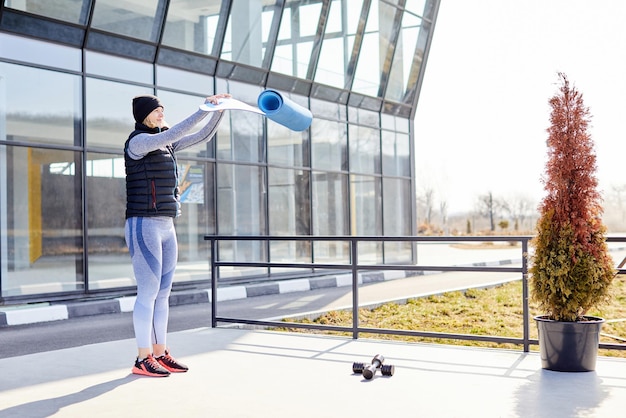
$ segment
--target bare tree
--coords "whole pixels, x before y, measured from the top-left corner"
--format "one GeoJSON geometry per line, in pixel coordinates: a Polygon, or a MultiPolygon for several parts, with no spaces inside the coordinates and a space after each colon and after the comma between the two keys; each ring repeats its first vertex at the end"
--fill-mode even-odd
{"type": "Polygon", "coordinates": [[[531,219],[537,214],[537,203],[527,196],[519,195],[514,195],[508,199],[504,209],[514,223],[514,228],[516,231],[523,227],[526,220],[531,219]]]}
{"type": "Polygon", "coordinates": [[[433,210],[434,202],[434,190],[431,188],[425,188],[422,193],[423,194],[418,195],[417,199],[420,204],[424,207],[425,213],[425,223],[431,226],[433,210]]]}
{"type": "Polygon", "coordinates": [[[439,208],[441,219],[442,227],[446,232],[447,230],[448,217],[447,212],[447,202],[445,201],[440,201],[439,204],[439,208]]]}
{"type": "Polygon", "coordinates": [[[488,217],[491,231],[495,231],[495,220],[499,215],[502,210],[506,209],[506,203],[498,199],[494,199],[492,191],[479,197],[477,212],[482,216],[488,217]]]}

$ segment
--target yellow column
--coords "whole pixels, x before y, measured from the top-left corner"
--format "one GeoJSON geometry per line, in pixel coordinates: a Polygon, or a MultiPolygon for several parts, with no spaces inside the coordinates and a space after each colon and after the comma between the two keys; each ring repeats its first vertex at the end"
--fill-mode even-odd
{"type": "Polygon", "coordinates": [[[29,232],[29,247],[30,263],[35,262],[42,254],[42,224],[41,191],[41,164],[37,159],[33,158],[32,149],[28,149],[28,192],[29,232]]]}

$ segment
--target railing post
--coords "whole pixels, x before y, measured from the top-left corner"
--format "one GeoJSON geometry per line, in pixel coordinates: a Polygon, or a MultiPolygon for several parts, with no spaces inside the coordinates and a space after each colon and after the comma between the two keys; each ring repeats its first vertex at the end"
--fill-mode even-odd
{"type": "Polygon", "coordinates": [[[216,329],[217,325],[216,315],[217,297],[217,278],[216,271],[217,273],[216,262],[216,239],[211,237],[210,242],[210,257],[211,263],[210,267],[211,281],[211,327],[216,329]]]}
{"type": "Polygon", "coordinates": [[[359,310],[358,285],[358,247],[357,242],[358,242],[355,238],[351,238],[350,242],[351,244],[351,261],[352,283],[352,304],[353,326],[352,324],[353,332],[353,339],[358,339],[358,334],[359,320],[358,316],[359,310]]]}
{"type": "Polygon", "coordinates": [[[529,316],[529,301],[528,278],[528,239],[522,239],[522,276],[523,298],[523,352],[529,352],[530,343],[529,316]]]}

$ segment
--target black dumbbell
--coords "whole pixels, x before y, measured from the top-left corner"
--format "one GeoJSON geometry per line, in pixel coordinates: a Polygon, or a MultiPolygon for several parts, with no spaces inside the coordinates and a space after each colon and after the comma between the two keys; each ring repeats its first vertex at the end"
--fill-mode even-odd
{"type": "Polygon", "coordinates": [[[361,362],[354,362],[352,367],[353,373],[357,373],[362,374],[365,379],[369,380],[373,378],[379,368],[383,376],[393,376],[396,368],[392,365],[383,365],[384,359],[383,355],[377,354],[372,360],[371,364],[367,365],[361,362]]]}

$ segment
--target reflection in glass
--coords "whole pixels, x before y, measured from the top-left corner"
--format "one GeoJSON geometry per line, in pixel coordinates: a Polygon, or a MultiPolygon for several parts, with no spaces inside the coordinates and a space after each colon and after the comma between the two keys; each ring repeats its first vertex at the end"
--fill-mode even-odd
{"type": "Polygon", "coordinates": [[[381,145],[380,136],[380,130],[356,125],[350,125],[349,132],[350,163],[350,171],[352,172],[376,174],[380,174],[381,170],[380,165],[381,145]]]}
{"type": "Polygon", "coordinates": [[[152,94],[152,89],[87,77],[86,82],[86,146],[108,148],[119,152],[123,151],[125,142],[129,135],[134,129],[134,122],[131,103],[134,96],[141,94],[152,94]]]}
{"type": "Polygon", "coordinates": [[[323,170],[343,171],[347,170],[347,131],[346,124],[322,119],[314,119],[311,128],[312,132],[311,136],[312,146],[312,167],[323,170]]]}
{"type": "MultiPolygon", "coordinates": [[[[218,223],[217,233],[221,235],[265,235],[267,231],[266,221],[267,217],[265,177],[266,171],[261,167],[220,163],[217,167],[217,196],[218,208],[217,219],[218,223]]],[[[220,258],[225,257],[240,261],[257,261],[266,259],[266,253],[264,243],[257,241],[228,241],[220,245],[220,258]]]]}
{"type": "Polygon", "coordinates": [[[383,131],[383,145],[382,147],[383,175],[410,177],[410,144],[408,134],[395,133],[390,131],[383,131]]]}
{"type": "Polygon", "coordinates": [[[363,0],[356,0],[345,2],[338,0],[332,0],[331,6],[325,31],[321,50],[314,79],[317,83],[325,84],[339,88],[347,88],[348,68],[353,47],[355,35],[359,19],[363,0]],[[344,28],[343,21],[347,22],[344,28]]]}
{"type": "Polygon", "coordinates": [[[0,121],[4,126],[5,137],[0,139],[19,142],[73,145],[79,145],[81,134],[80,124],[81,104],[81,77],[63,73],[4,63],[0,63],[0,87],[3,91],[4,96],[2,106],[5,120],[0,121]]]}
{"type": "Polygon", "coordinates": [[[156,68],[156,78],[158,81],[159,87],[193,92],[205,97],[214,94],[214,81],[213,77],[198,73],[176,69],[167,66],[157,65],[156,68]]]}
{"type": "Polygon", "coordinates": [[[165,45],[202,54],[211,55],[213,49],[219,18],[222,0],[170,0],[164,31],[162,42],[165,45]]]}
{"type": "Polygon", "coordinates": [[[276,123],[268,122],[267,128],[268,142],[268,163],[273,164],[286,165],[299,167],[308,166],[308,150],[307,131],[303,132],[296,132],[276,123]]]}
{"type": "Polygon", "coordinates": [[[380,83],[389,50],[392,46],[390,42],[394,24],[395,13],[399,13],[397,9],[381,1],[372,1],[370,9],[360,54],[352,87],[352,90],[367,95],[376,97],[380,96],[380,83]]]}
{"type": "Polygon", "coordinates": [[[125,173],[124,160],[122,154],[108,154],[88,153],[85,173],[86,179],[88,254],[89,287],[91,290],[120,287],[134,286],[135,282],[129,255],[124,236],[124,228],[126,197],[125,192],[125,173]]]}
{"type": "Polygon", "coordinates": [[[272,23],[276,13],[281,9],[277,4],[283,2],[280,0],[233,0],[224,40],[221,58],[228,60],[253,66],[263,68],[264,57],[272,23]]]}
{"type": "MultiPolygon", "coordinates": [[[[349,218],[350,220],[349,207],[346,203],[349,199],[348,186],[348,175],[337,173],[312,172],[313,181],[312,186],[312,221],[314,235],[350,235],[349,218]]],[[[343,242],[316,242],[314,246],[315,262],[349,258],[349,246],[343,242]]]]}
{"type": "MultiPolygon", "coordinates": [[[[411,196],[410,189],[411,182],[407,179],[403,179],[383,178],[383,185],[384,194],[383,207],[384,215],[383,220],[384,224],[383,226],[385,235],[390,236],[409,236],[414,235],[412,230],[411,209],[410,200],[411,196]]],[[[412,244],[409,242],[384,242],[385,263],[410,263],[412,259],[412,244]]]]}
{"type": "Polygon", "coordinates": [[[3,59],[29,63],[35,65],[65,69],[72,71],[81,71],[82,67],[82,53],[80,49],[59,45],[52,44],[37,40],[18,36],[14,36],[7,33],[0,33],[0,45],[2,46],[0,53],[3,59]]]}
{"type": "Polygon", "coordinates": [[[310,98],[310,108],[314,116],[314,120],[319,117],[323,117],[328,119],[339,120],[343,121],[347,120],[346,110],[346,106],[338,103],[330,102],[313,98],[310,98]]]}
{"type": "Polygon", "coordinates": [[[0,237],[0,273],[3,297],[52,292],[66,292],[84,289],[82,215],[81,154],[77,152],[0,145],[0,226],[2,230],[0,237]]]}
{"type": "Polygon", "coordinates": [[[82,25],[86,24],[90,4],[92,0],[30,0],[26,1],[22,0],[5,0],[4,5],[9,8],[54,19],[82,25]]]}
{"type": "Polygon", "coordinates": [[[416,50],[417,41],[418,41],[421,23],[421,19],[408,13],[405,13],[402,20],[402,24],[395,50],[394,57],[387,86],[385,95],[386,99],[400,102],[404,102],[404,94],[409,84],[409,76],[418,74],[412,66],[414,65],[414,57],[419,57],[418,70],[423,56],[423,50],[416,50]]]}
{"type": "Polygon", "coordinates": [[[270,227],[270,235],[310,235],[310,183],[308,171],[274,168],[269,168],[269,205],[270,227]]]}
{"type": "MultiPolygon", "coordinates": [[[[351,235],[378,236],[383,235],[382,220],[382,186],[380,177],[354,175],[350,175],[350,186],[351,194],[350,198],[351,206],[351,235]]],[[[382,242],[365,242],[359,245],[359,259],[361,262],[382,263],[382,242]]]]}
{"type": "Polygon", "coordinates": [[[156,0],[132,0],[121,2],[118,0],[99,0],[95,2],[91,26],[98,29],[118,35],[122,35],[151,42],[156,42],[161,28],[161,19],[164,5],[162,1],[156,0]]]}
{"type": "Polygon", "coordinates": [[[350,122],[373,127],[380,128],[380,113],[353,106],[348,106],[348,119],[350,122]]]}
{"type": "Polygon", "coordinates": [[[86,72],[90,75],[97,75],[117,79],[142,83],[153,78],[153,67],[151,64],[127,58],[117,57],[92,51],[85,51],[85,64],[86,72]]]}
{"type": "Polygon", "coordinates": [[[300,4],[296,2],[290,2],[285,8],[281,21],[276,48],[272,62],[272,71],[294,76],[301,78],[307,78],[307,73],[312,50],[313,42],[317,29],[322,6],[322,2],[317,2],[310,4],[300,4]]]}
{"type": "MultiPolygon", "coordinates": [[[[269,234],[274,236],[287,235],[310,235],[310,172],[299,170],[269,168],[268,178],[269,182],[269,234]]],[[[299,241],[278,241],[271,244],[271,260],[276,261],[292,261],[310,262],[310,243],[299,241]]]]}
{"type": "Polygon", "coordinates": [[[210,257],[210,249],[209,242],[204,240],[205,235],[215,233],[214,189],[215,165],[211,163],[205,163],[178,158],[178,170],[180,174],[179,185],[181,192],[181,215],[175,220],[178,243],[179,259],[174,278],[174,282],[205,280],[211,279],[208,275],[208,261],[210,257]]]}
{"type": "MultiPolygon", "coordinates": [[[[409,59],[409,54],[413,55],[410,63],[403,63],[404,68],[403,72],[406,72],[402,78],[406,84],[405,87],[405,93],[401,100],[405,103],[413,104],[417,92],[418,81],[424,58],[428,40],[431,35],[431,21],[433,17],[434,9],[434,4],[433,0],[425,0],[422,8],[415,11],[418,15],[422,15],[424,19],[415,19],[407,17],[407,24],[403,22],[403,26],[407,31],[405,35],[404,28],[401,33],[399,42],[405,42],[411,49],[407,49],[406,44],[404,47],[403,59],[409,59]],[[417,22],[419,20],[419,26],[415,35],[413,27],[413,21],[417,22]]],[[[415,1],[411,6],[414,7],[422,2],[415,1]]],[[[406,11],[404,16],[409,16],[406,11]]]]}

